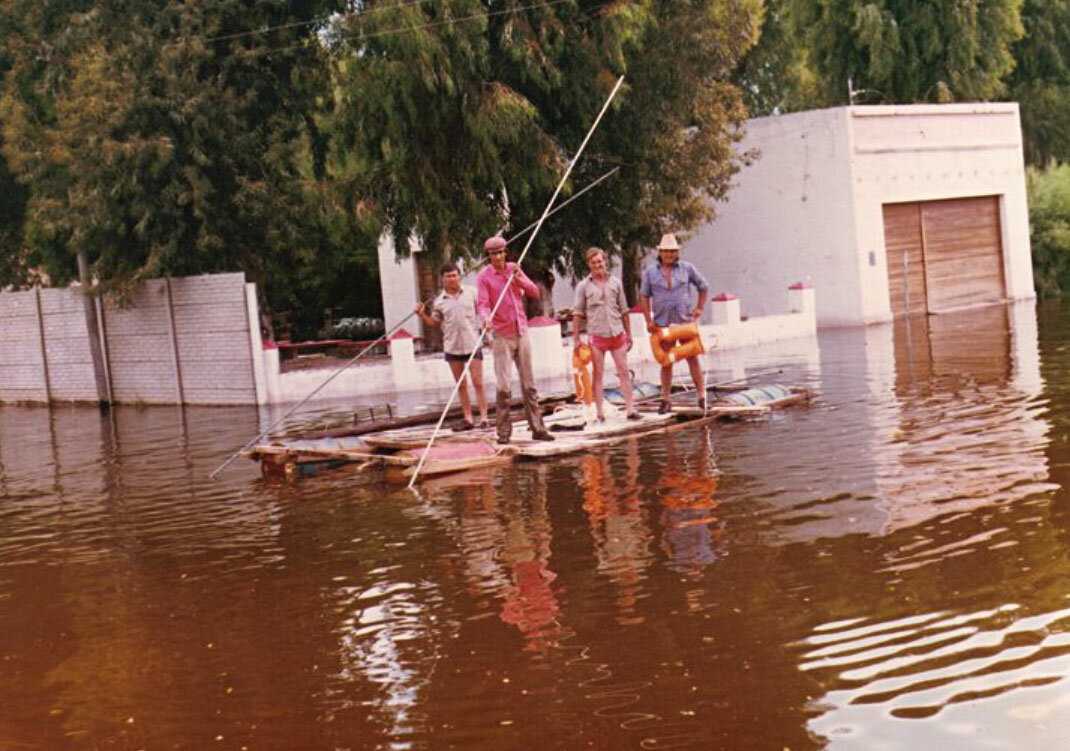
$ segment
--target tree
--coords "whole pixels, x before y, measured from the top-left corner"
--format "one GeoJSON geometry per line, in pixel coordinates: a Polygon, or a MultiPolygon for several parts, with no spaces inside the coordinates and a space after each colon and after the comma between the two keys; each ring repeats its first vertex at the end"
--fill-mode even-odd
{"type": "Polygon", "coordinates": [[[1017,65],[1009,81],[1009,96],[1020,103],[1025,156],[1028,163],[1040,166],[1055,161],[1070,161],[1070,132],[1065,125],[1070,119],[1070,12],[1070,0],[1026,0],[1021,13],[1026,34],[1012,48],[1017,65]]]}
{"type": "Polygon", "coordinates": [[[807,67],[805,51],[791,25],[789,10],[791,0],[765,0],[758,42],[743,57],[732,79],[740,88],[750,116],[754,117],[785,113],[804,109],[819,99],[813,72],[807,67]]]}
{"type": "Polygon", "coordinates": [[[897,103],[984,100],[999,98],[1005,91],[1005,79],[1015,66],[1011,46],[1023,36],[1019,0],[799,0],[790,0],[791,27],[806,49],[808,63],[818,78],[822,104],[840,104],[849,102],[849,88],[860,93],[858,101],[897,103]]]}
{"type": "Polygon", "coordinates": [[[482,239],[506,224],[516,228],[538,217],[619,74],[627,74],[626,85],[593,138],[564,195],[620,164],[621,173],[545,225],[528,257],[538,277],[551,268],[571,272],[582,261],[582,250],[592,244],[634,257],[643,246],[650,247],[663,229],[686,230],[712,215],[712,201],[725,197],[731,176],[745,159],[734,150],[745,115],[738,88],[727,81],[740,56],[757,37],[761,0],[642,0],[635,2],[569,0],[536,6],[518,1],[443,0],[432,5],[366,3],[336,28],[335,170],[364,198],[363,209],[381,218],[402,253],[413,234],[434,254],[478,252],[482,239]]]}
{"type": "MultiPolygon", "coordinates": [[[[6,0],[3,14],[14,29],[5,45],[13,61],[2,99],[4,153],[16,177],[29,188],[26,240],[56,282],[63,283],[74,275],[74,254],[85,253],[105,288],[121,292],[142,279],[161,275],[243,270],[283,304],[311,286],[308,278],[321,252],[352,256],[352,245],[335,246],[338,205],[322,182],[325,150],[315,115],[328,80],[317,33],[323,14],[342,6],[341,0],[272,1],[222,0],[211,3],[130,2],[126,1],[47,3],[6,0]]],[[[369,256],[375,242],[350,223],[369,256]]]]}

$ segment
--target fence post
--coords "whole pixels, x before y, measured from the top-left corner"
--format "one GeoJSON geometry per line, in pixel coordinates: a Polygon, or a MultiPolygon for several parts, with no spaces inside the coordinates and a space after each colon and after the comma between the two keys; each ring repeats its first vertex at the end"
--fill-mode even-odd
{"type": "Polygon", "coordinates": [[[172,294],[171,279],[168,275],[165,281],[169,334],[174,372],[177,404],[184,405],[184,393],[179,352],[178,348],[172,294]]]}
{"type": "Polygon", "coordinates": [[[110,395],[111,390],[104,360],[104,354],[101,344],[102,332],[96,302],[96,296],[92,294],[92,287],[87,258],[84,251],[77,254],[77,260],[83,298],[83,306],[87,332],[93,366],[98,404],[109,404],[111,400],[110,395]]]}
{"type": "Polygon", "coordinates": [[[50,375],[47,354],[46,340],[41,299],[41,292],[40,287],[35,287],[35,303],[37,318],[42,369],[44,382],[45,400],[50,404],[52,400],[50,382],[50,375]]]}

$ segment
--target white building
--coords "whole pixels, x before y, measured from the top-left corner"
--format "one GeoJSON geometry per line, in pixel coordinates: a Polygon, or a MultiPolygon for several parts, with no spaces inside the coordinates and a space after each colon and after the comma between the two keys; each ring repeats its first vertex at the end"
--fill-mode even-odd
{"type": "Polygon", "coordinates": [[[757,149],[759,160],[742,170],[716,220],[701,228],[685,246],[684,257],[696,262],[715,290],[734,293],[744,301],[744,316],[767,315],[781,304],[784,287],[801,280],[817,288],[818,325],[870,324],[909,313],[933,313],[1004,300],[1034,298],[1020,123],[1017,104],[975,104],[845,107],[749,120],[742,149],[757,149]]]}

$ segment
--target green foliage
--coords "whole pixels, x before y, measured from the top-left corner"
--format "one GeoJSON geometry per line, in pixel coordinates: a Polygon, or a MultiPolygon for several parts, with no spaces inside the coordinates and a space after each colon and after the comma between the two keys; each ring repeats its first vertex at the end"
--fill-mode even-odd
{"type": "Polygon", "coordinates": [[[13,173],[29,188],[24,239],[34,257],[57,284],[73,277],[75,254],[84,251],[105,287],[120,294],[144,278],[242,269],[265,289],[272,308],[321,302],[327,287],[370,267],[375,231],[349,221],[317,176],[323,172],[323,147],[314,116],[320,95],[327,87],[326,70],[313,21],[338,2],[253,2],[234,0],[188,4],[164,2],[36,3],[10,0],[2,8],[14,31],[4,45],[13,62],[0,104],[5,155],[13,173]],[[267,34],[246,32],[270,26],[283,26],[267,34]],[[319,277],[317,267],[331,266],[331,277],[319,277]]]}
{"type": "Polygon", "coordinates": [[[1027,176],[1030,211],[1031,239],[1035,286],[1038,294],[1043,298],[1059,296],[1070,293],[1070,165],[1062,165],[1045,171],[1030,169],[1027,176]]]}
{"type": "Polygon", "coordinates": [[[901,103],[981,100],[995,99],[1005,93],[1005,80],[1015,66],[1011,46],[1023,36],[1020,0],[811,0],[788,0],[792,35],[803,46],[809,65],[818,77],[820,104],[842,104],[848,102],[848,86],[861,93],[856,103],[901,103]]]}
{"type": "Polygon", "coordinates": [[[1026,34],[1013,48],[1017,66],[1009,81],[1009,97],[1020,103],[1026,161],[1031,164],[1041,166],[1053,161],[1070,161],[1070,130],[1066,127],[1070,119],[1070,0],[1026,0],[1021,13],[1026,34]]]}
{"type": "Polygon", "coordinates": [[[403,253],[410,235],[416,235],[433,254],[478,254],[482,239],[506,224],[518,228],[538,217],[620,73],[627,83],[591,141],[562,197],[619,164],[621,174],[546,224],[528,256],[534,269],[573,270],[589,244],[627,253],[652,244],[663,229],[689,229],[711,215],[710,200],[724,198],[730,178],[743,160],[733,150],[745,113],[738,88],[727,82],[740,57],[757,36],[761,0],[639,0],[632,2],[567,1],[539,7],[520,1],[443,0],[434,4],[404,5],[370,2],[338,28],[333,167],[364,200],[359,206],[389,227],[403,253]],[[384,32],[406,27],[413,30],[405,35],[384,32]]]}

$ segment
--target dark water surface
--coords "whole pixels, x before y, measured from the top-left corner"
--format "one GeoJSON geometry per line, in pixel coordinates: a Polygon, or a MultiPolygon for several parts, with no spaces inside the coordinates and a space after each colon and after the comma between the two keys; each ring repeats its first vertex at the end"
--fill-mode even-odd
{"type": "Polygon", "coordinates": [[[107,418],[88,408],[0,408],[0,749],[867,749],[1050,749],[1070,745],[1070,517],[1066,487],[1070,462],[1070,308],[1019,306],[822,334],[818,343],[747,354],[746,368],[779,367],[776,380],[812,385],[822,393],[817,404],[756,421],[642,438],[584,455],[429,482],[418,497],[347,469],[289,484],[267,482],[243,459],[212,483],[206,476],[268,419],[251,409],[117,408],[107,418]]]}

